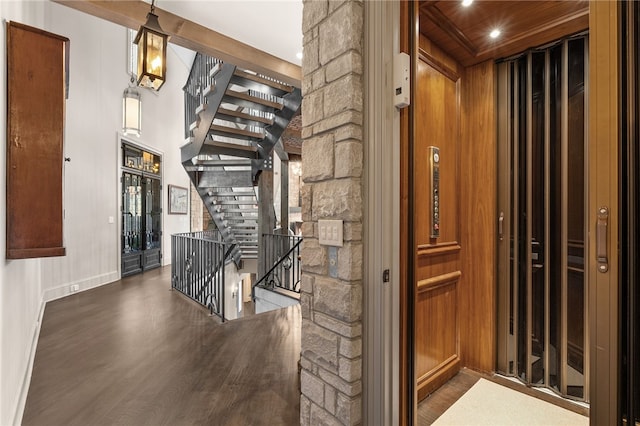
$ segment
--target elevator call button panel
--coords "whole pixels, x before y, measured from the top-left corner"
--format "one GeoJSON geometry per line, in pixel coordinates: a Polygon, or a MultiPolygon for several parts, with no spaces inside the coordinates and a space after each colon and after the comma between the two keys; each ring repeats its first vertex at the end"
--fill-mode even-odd
{"type": "Polygon", "coordinates": [[[434,146],[429,146],[428,148],[430,171],[430,196],[431,204],[430,208],[431,214],[431,231],[430,238],[440,238],[440,205],[439,182],[439,177],[440,155],[439,148],[434,146]]]}

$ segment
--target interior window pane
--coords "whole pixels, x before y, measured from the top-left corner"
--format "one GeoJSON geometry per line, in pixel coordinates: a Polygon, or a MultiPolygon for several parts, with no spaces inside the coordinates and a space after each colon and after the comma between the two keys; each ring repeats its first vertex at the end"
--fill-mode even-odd
{"type": "Polygon", "coordinates": [[[527,98],[527,56],[519,58],[517,75],[518,83],[518,104],[517,108],[518,120],[518,132],[516,141],[518,148],[518,176],[517,180],[518,192],[517,212],[515,217],[517,221],[518,231],[518,279],[517,288],[518,336],[524,336],[518,340],[518,376],[524,380],[528,380],[526,376],[527,366],[527,344],[526,340],[527,332],[527,263],[526,259],[527,247],[527,219],[526,215],[527,199],[527,192],[526,179],[528,167],[526,144],[527,138],[527,110],[526,106],[527,98]]]}
{"type": "Polygon", "coordinates": [[[567,322],[567,360],[568,364],[567,379],[567,393],[572,396],[582,398],[584,383],[584,246],[584,136],[584,116],[585,110],[584,99],[584,39],[569,41],[568,102],[568,196],[567,204],[568,222],[567,226],[568,238],[567,244],[568,262],[567,271],[568,283],[567,322]]]}
{"type": "Polygon", "coordinates": [[[530,382],[534,384],[543,384],[544,380],[545,312],[545,268],[544,261],[545,227],[545,97],[545,56],[544,52],[532,53],[532,82],[531,109],[532,147],[530,164],[532,176],[531,196],[532,201],[531,210],[531,261],[532,265],[531,274],[532,287],[531,292],[532,327],[531,340],[531,357],[530,361],[532,365],[530,382]]]}
{"type": "Polygon", "coordinates": [[[559,391],[561,356],[560,344],[561,334],[561,284],[562,280],[561,261],[561,232],[561,209],[562,205],[561,192],[561,107],[562,57],[562,45],[556,45],[550,52],[550,139],[549,149],[550,153],[550,168],[549,172],[550,192],[549,196],[550,220],[549,227],[551,236],[557,236],[549,240],[549,272],[550,276],[549,289],[549,303],[550,307],[549,318],[549,386],[559,391]]]}

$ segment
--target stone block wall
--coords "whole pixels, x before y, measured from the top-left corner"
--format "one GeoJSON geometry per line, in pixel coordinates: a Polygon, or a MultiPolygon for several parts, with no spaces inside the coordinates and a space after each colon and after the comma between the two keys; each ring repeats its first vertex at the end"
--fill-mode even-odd
{"type": "Polygon", "coordinates": [[[362,1],[304,0],[303,5],[303,55],[302,152],[303,170],[302,205],[303,232],[301,301],[302,311],[301,374],[301,425],[359,425],[362,421],[362,356],[363,250],[362,241],[363,197],[362,175],[363,165],[363,90],[364,6],[362,1]],[[337,249],[319,245],[317,224],[319,219],[343,219],[344,246],[337,249]],[[329,253],[336,261],[330,266],[329,253]]]}

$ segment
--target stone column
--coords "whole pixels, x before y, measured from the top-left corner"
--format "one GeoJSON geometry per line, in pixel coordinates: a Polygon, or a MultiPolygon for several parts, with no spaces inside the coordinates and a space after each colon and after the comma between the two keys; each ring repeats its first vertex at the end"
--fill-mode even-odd
{"type": "Polygon", "coordinates": [[[363,256],[362,235],[363,205],[362,171],[363,155],[363,2],[358,0],[340,1],[305,0],[303,4],[303,102],[302,107],[303,169],[302,207],[303,231],[301,303],[302,315],[301,372],[301,425],[332,424],[356,425],[362,422],[362,260],[363,256]],[[340,219],[344,221],[344,247],[330,248],[319,245],[317,223],[321,219],[340,219]],[[337,250],[337,267],[329,269],[328,250],[337,250]]]}

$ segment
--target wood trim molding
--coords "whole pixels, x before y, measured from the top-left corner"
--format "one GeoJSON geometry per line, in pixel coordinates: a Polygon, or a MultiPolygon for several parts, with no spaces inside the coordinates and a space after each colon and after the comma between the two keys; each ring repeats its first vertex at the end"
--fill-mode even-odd
{"type": "Polygon", "coordinates": [[[475,57],[478,53],[478,49],[455,24],[445,15],[440,11],[434,3],[429,3],[424,5],[421,9],[425,16],[467,51],[471,56],[475,57]]]}
{"type": "MultiPolygon", "coordinates": [[[[410,168],[411,118],[410,111],[415,107],[412,105],[400,110],[400,124],[399,128],[400,140],[399,146],[400,156],[399,249],[399,258],[409,260],[400,262],[399,269],[399,342],[399,391],[397,409],[399,416],[399,426],[411,426],[415,423],[413,419],[417,412],[414,395],[414,364],[411,317],[413,301],[412,269],[414,260],[410,242],[412,225],[410,215],[410,168]]],[[[406,53],[410,56],[411,72],[410,97],[414,99],[415,89],[415,65],[416,59],[413,51],[413,47],[417,32],[417,22],[415,18],[415,2],[403,0],[400,3],[400,52],[406,53]]]]}
{"type": "Polygon", "coordinates": [[[417,292],[420,293],[427,291],[431,291],[451,284],[455,284],[459,280],[462,275],[461,271],[453,271],[455,272],[448,273],[418,281],[417,286],[417,292]]]}
{"type": "Polygon", "coordinates": [[[457,253],[461,250],[461,246],[457,241],[455,242],[436,245],[419,245],[417,249],[417,254],[418,258],[422,257],[438,255],[442,255],[453,254],[457,253]]]}
{"type": "MultiPolygon", "coordinates": [[[[204,53],[241,67],[265,74],[297,87],[301,87],[302,74],[301,67],[286,61],[191,21],[156,7],[155,12],[158,16],[162,29],[169,34],[171,43],[196,51],[204,53]]],[[[141,0],[129,1],[67,0],[51,0],[54,2],[105,20],[130,28],[136,29],[146,22],[146,16],[149,11],[149,4],[141,0]]]]}
{"type": "Polygon", "coordinates": [[[454,82],[458,82],[460,77],[457,71],[451,68],[430,53],[423,49],[419,47],[419,58],[427,64],[435,69],[449,79],[454,82]]]}
{"type": "Polygon", "coordinates": [[[459,360],[459,356],[455,354],[451,356],[441,364],[439,366],[418,378],[417,383],[419,388],[422,387],[427,380],[437,374],[443,369],[449,365],[459,360]]]}

